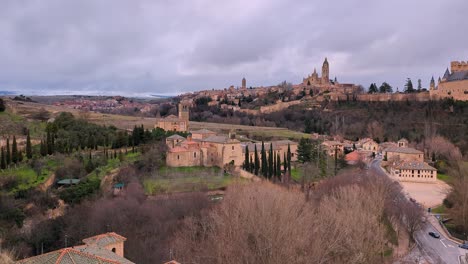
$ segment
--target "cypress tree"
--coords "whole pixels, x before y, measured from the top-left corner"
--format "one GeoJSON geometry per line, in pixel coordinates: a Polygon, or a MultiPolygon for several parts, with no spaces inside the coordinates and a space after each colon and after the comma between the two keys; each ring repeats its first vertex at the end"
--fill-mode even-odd
{"type": "Polygon", "coordinates": [[[4,149],[5,148],[1,147],[0,158],[0,169],[6,169],[6,162],[4,149]]]}
{"type": "Polygon", "coordinates": [[[264,143],[262,140],[261,157],[261,162],[262,174],[266,179],[268,176],[268,167],[266,153],[264,143]]]}
{"type": "Polygon", "coordinates": [[[18,159],[18,152],[16,138],[14,135],[13,137],[12,150],[11,155],[11,159],[13,163],[17,164],[19,160],[18,159]]]}
{"type": "Polygon", "coordinates": [[[41,156],[46,156],[47,154],[47,150],[46,145],[44,141],[45,140],[41,140],[40,147],[40,152],[41,156]]]}
{"type": "Polygon", "coordinates": [[[254,156],[254,174],[257,175],[259,174],[260,165],[259,162],[260,164],[257,148],[257,144],[255,144],[254,151],[255,151],[254,156]]]}
{"type": "Polygon", "coordinates": [[[254,164],[253,159],[254,158],[250,157],[250,163],[249,172],[251,172],[252,173],[254,169],[254,164]]]}
{"type": "Polygon", "coordinates": [[[32,157],[32,147],[31,142],[29,129],[27,133],[26,148],[26,155],[28,159],[31,159],[32,157]]]}
{"type": "Polygon", "coordinates": [[[246,145],[245,148],[245,153],[244,168],[247,171],[249,171],[250,165],[249,161],[250,163],[249,150],[248,145],[246,145]]]}
{"type": "Polygon", "coordinates": [[[10,165],[11,161],[11,156],[10,149],[9,138],[7,138],[6,145],[6,163],[7,167],[10,165]]]}
{"type": "Polygon", "coordinates": [[[276,177],[277,175],[277,163],[276,163],[277,161],[276,156],[273,156],[273,177],[276,177]]]}
{"type": "Polygon", "coordinates": [[[285,175],[287,171],[287,162],[286,153],[283,153],[283,169],[285,175]]]}
{"type": "Polygon", "coordinates": [[[287,157],[287,168],[289,172],[290,174],[291,172],[291,158],[292,154],[291,153],[290,145],[288,142],[287,157]]]}
{"type": "Polygon", "coordinates": [[[273,176],[274,171],[274,167],[273,156],[274,156],[273,152],[273,148],[272,143],[270,143],[270,147],[268,159],[268,177],[270,180],[273,176]]]}
{"type": "Polygon", "coordinates": [[[281,154],[277,153],[276,160],[276,175],[278,178],[279,180],[281,177],[281,162],[280,155],[281,154]]]}
{"type": "Polygon", "coordinates": [[[18,161],[21,162],[23,161],[23,153],[24,152],[20,151],[18,153],[18,161]]]}

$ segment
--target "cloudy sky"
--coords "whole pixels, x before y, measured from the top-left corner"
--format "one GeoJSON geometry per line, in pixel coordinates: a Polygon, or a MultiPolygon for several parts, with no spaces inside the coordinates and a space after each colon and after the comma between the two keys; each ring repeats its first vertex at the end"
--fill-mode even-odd
{"type": "Polygon", "coordinates": [[[246,77],[248,86],[274,85],[284,80],[297,84],[316,67],[320,69],[324,57],[328,57],[331,77],[337,76],[338,81],[357,83],[368,87],[371,82],[388,81],[392,86],[402,88],[407,77],[411,77],[414,83],[421,77],[424,87],[428,86],[430,77],[442,75],[451,60],[468,60],[468,0],[320,0],[235,0],[79,0],[0,0],[0,90],[45,94],[122,94],[126,95],[171,94],[201,89],[222,88],[231,85],[240,86],[242,77],[246,77]]]}

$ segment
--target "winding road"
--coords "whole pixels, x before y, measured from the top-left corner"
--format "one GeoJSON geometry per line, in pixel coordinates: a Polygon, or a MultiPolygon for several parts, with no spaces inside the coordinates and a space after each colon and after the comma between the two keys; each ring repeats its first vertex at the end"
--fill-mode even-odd
{"type": "MultiPolygon", "coordinates": [[[[448,239],[443,232],[438,232],[439,229],[434,226],[432,222],[438,222],[434,221],[426,221],[421,229],[415,233],[415,239],[418,246],[425,255],[427,262],[437,264],[441,263],[452,264],[459,264],[460,262],[459,258],[468,253],[468,250],[465,250],[458,247],[458,244],[448,239]],[[432,231],[440,233],[441,237],[439,239],[431,237],[428,233],[432,231]]],[[[383,177],[389,177],[389,176],[380,165],[381,161],[380,159],[375,159],[370,163],[369,170],[383,177]]],[[[434,218],[434,216],[426,213],[426,219],[434,218]]]]}

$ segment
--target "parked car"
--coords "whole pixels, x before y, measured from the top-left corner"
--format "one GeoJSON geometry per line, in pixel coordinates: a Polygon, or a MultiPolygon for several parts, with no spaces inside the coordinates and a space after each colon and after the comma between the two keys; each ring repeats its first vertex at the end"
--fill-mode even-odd
{"type": "Polygon", "coordinates": [[[435,238],[440,238],[440,235],[436,232],[429,232],[429,235],[435,238]]]}
{"type": "Polygon", "coordinates": [[[459,247],[463,249],[467,249],[468,251],[468,244],[460,244],[459,247]]]}

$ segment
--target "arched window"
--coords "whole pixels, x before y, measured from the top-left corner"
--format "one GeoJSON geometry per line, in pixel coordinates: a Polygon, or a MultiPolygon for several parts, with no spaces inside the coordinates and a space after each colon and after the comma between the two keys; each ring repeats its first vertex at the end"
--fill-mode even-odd
{"type": "Polygon", "coordinates": [[[116,248],[112,248],[112,252],[116,253],[114,252],[116,252],[116,248]]]}

